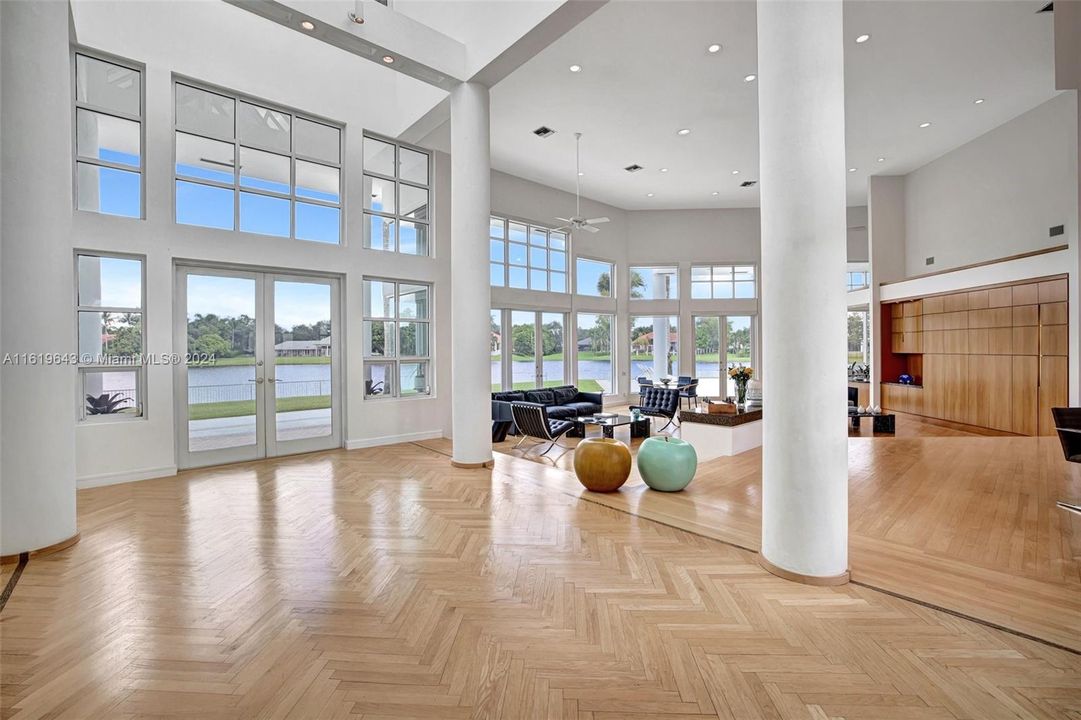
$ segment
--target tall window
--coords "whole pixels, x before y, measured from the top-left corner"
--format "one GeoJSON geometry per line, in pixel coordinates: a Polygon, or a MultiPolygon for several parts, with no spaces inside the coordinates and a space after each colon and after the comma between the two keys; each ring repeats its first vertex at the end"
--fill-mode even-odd
{"type": "Polygon", "coordinates": [[[80,210],[137,218],[142,218],[142,169],[143,165],[142,136],[143,99],[141,73],[138,69],[103,60],[80,52],[75,54],[76,172],[76,206],[80,210]]]}
{"type": "Polygon", "coordinates": [[[143,412],[143,357],[145,353],[143,313],[144,302],[143,261],[139,258],[82,253],[76,255],[77,292],[76,313],[78,340],[79,415],[81,419],[127,418],[141,416],[143,412]]]}
{"type": "Polygon", "coordinates": [[[637,316],[631,318],[631,386],[633,391],[637,389],[637,382],[639,378],[655,380],[676,375],[679,365],[678,316],[637,316]]]}
{"type": "Polygon", "coordinates": [[[579,388],[587,392],[602,392],[611,394],[615,386],[614,366],[612,353],[614,321],[614,315],[608,314],[577,313],[577,380],[579,388]]]}
{"type": "Polygon", "coordinates": [[[629,276],[630,284],[630,299],[678,299],[678,267],[631,267],[629,276]]]}
{"type": "Polygon", "coordinates": [[[498,287],[506,287],[563,293],[567,292],[567,247],[568,235],[564,232],[492,216],[490,220],[490,285],[498,287]]]}
{"type": "Polygon", "coordinates": [[[342,214],[341,173],[341,127],[239,97],[210,91],[179,81],[175,83],[175,210],[177,223],[334,244],[340,243],[342,214]]]}
{"type": "Polygon", "coordinates": [[[756,297],[755,267],[751,265],[726,266],[691,266],[692,299],[739,299],[756,297]]]}
{"type": "Polygon", "coordinates": [[[430,395],[430,307],[431,285],[402,281],[366,278],[363,282],[364,315],[363,334],[365,366],[365,393],[366,397],[383,396],[403,396],[430,395]]]}
{"type": "Polygon", "coordinates": [[[734,380],[728,377],[727,371],[738,366],[753,366],[752,317],[748,316],[729,316],[725,318],[726,350],[725,378],[727,379],[727,392],[729,396],[735,396],[736,392],[734,380]]]}
{"type": "Polygon", "coordinates": [[[870,354],[869,349],[869,312],[865,310],[847,312],[848,348],[848,364],[856,363],[865,364],[869,363],[870,354]]]}
{"type": "Polygon", "coordinates": [[[430,255],[430,155],[424,151],[387,140],[364,135],[364,247],[378,250],[425,256],[430,255]]]}
{"type": "Polygon", "coordinates": [[[869,271],[849,271],[846,273],[847,281],[847,288],[849,292],[869,287],[869,271]]]}
{"type": "Polygon", "coordinates": [[[580,295],[603,297],[614,297],[613,283],[614,273],[614,265],[609,262],[578,257],[576,261],[576,293],[580,295]]]}

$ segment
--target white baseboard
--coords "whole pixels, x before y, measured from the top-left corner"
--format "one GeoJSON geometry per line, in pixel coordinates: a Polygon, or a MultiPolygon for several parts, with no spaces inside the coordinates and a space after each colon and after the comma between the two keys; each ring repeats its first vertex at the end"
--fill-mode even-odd
{"type": "Polygon", "coordinates": [[[352,450],[387,445],[443,438],[444,434],[441,429],[401,434],[359,439],[347,440],[344,447],[348,450],[352,450]]]}
{"type": "Polygon", "coordinates": [[[178,470],[175,465],[149,468],[135,470],[84,476],[76,478],[76,485],[78,489],[83,489],[138,481],[162,477],[176,476],[178,470]]]}

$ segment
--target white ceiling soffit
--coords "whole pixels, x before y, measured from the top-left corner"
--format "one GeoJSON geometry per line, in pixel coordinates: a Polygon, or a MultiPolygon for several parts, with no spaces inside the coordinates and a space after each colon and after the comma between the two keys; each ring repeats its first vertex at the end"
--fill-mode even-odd
{"type": "Polygon", "coordinates": [[[78,43],[147,64],[148,72],[171,72],[337,121],[361,122],[363,128],[391,136],[398,135],[446,97],[445,91],[376,63],[369,62],[317,39],[262,18],[224,2],[134,2],[122,0],[72,0],[71,5],[78,43]]]}
{"type": "MultiPolygon", "coordinates": [[[[755,2],[644,2],[613,0],[493,87],[492,98],[492,158],[496,169],[568,191],[574,191],[574,131],[582,131],[583,195],[627,209],[737,207],[758,206],[758,189],[738,187],[742,181],[758,179],[757,84],[743,79],[757,70],[755,2]],[[545,140],[531,132],[542,124],[558,131],[545,140]],[[622,169],[636,162],[646,169],[632,174],[622,169]],[[724,46],[719,53],[706,51],[713,42],[724,46]],[[690,135],[676,135],[680,128],[690,128],[690,135]]],[[[865,204],[868,175],[906,173],[1053,97],[1051,15],[1036,13],[1045,2],[1015,1],[907,2],[845,2],[846,103],[849,176],[849,204],[865,204]],[[856,35],[871,34],[870,40],[857,45],[856,35]]],[[[438,145],[445,126],[429,138],[438,145]]]]}

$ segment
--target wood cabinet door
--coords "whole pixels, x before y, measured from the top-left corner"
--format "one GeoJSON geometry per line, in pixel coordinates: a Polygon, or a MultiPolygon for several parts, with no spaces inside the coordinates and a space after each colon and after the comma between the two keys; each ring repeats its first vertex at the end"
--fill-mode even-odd
{"type": "Polygon", "coordinates": [[[1013,391],[1012,368],[1012,357],[1007,355],[988,356],[989,362],[986,375],[988,398],[988,426],[994,429],[1010,432],[1012,427],[1012,399],[1013,391]]]}
{"type": "Polygon", "coordinates": [[[1055,427],[1051,412],[1051,407],[1065,407],[1067,403],[1067,356],[1042,356],[1040,360],[1038,432],[1041,435],[1055,435],[1055,427]]]}
{"type": "Polygon", "coordinates": [[[1038,430],[1037,416],[1038,410],[1039,357],[1015,355],[1012,359],[1012,383],[1011,424],[1010,431],[1024,435],[1036,435],[1038,430]]]}

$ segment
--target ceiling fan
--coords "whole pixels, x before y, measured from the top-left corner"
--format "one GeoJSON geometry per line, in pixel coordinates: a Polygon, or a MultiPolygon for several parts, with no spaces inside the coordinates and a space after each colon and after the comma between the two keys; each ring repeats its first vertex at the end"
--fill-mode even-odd
{"type": "Polygon", "coordinates": [[[581,216],[580,203],[580,140],[583,133],[575,132],[576,142],[576,210],[574,216],[570,218],[557,217],[556,219],[567,224],[559,230],[584,230],[593,233],[600,231],[595,225],[611,222],[608,217],[586,219],[581,216]]]}

